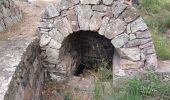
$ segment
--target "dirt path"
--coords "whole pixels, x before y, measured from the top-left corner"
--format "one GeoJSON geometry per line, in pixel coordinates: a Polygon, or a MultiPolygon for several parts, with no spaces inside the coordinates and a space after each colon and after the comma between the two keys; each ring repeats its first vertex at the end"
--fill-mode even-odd
{"type": "Polygon", "coordinates": [[[3,40],[13,39],[18,38],[28,37],[32,37],[36,34],[36,30],[38,25],[38,23],[41,17],[41,15],[46,6],[50,3],[56,2],[56,0],[38,0],[35,2],[31,3],[19,1],[16,1],[16,3],[20,8],[23,12],[23,18],[21,22],[20,22],[16,25],[8,29],[6,32],[0,33],[0,41],[3,40]]]}

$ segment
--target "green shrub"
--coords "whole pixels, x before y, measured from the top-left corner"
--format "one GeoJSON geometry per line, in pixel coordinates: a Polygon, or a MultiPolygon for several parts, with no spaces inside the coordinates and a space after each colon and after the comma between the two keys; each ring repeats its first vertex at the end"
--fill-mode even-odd
{"type": "Polygon", "coordinates": [[[146,71],[143,77],[135,77],[131,79],[129,79],[125,85],[121,88],[118,90],[114,88],[113,87],[111,95],[105,95],[105,93],[103,91],[102,82],[99,80],[97,81],[95,89],[95,100],[146,100],[144,99],[149,100],[151,97],[154,100],[154,98],[160,98],[157,100],[169,100],[170,98],[170,84],[167,82],[162,81],[157,74],[156,74],[152,71],[146,71]]]}
{"type": "Polygon", "coordinates": [[[169,43],[170,45],[170,40],[169,40],[166,38],[160,35],[155,33],[154,35],[153,33],[153,39],[155,47],[157,54],[160,58],[169,60],[170,58],[170,47],[169,43]]]}
{"type": "Polygon", "coordinates": [[[167,10],[170,11],[170,0],[161,0],[161,6],[162,8],[167,10]]]}
{"type": "Polygon", "coordinates": [[[160,0],[140,0],[140,7],[138,8],[144,8],[149,12],[155,13],[159,13],[161,9],[160,2],[160,0]]]}
{"type": "Polygon", "coordinates": [[[160,18],[156,18],[146,19],[145,21],[147,25],[148,25],[150,29],[156,29],[160,32],[164,33],[168,27],[169,29],[170,27],[170,17],[158,17],[160,18]]]}

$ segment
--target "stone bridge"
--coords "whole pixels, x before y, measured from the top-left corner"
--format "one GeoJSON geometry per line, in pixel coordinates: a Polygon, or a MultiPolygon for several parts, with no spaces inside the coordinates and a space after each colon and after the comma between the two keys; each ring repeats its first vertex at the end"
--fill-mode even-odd
{"type": "MultiPolygon", "coordinates": [[[[61,0],[61,2],[54,4],[49,5],[45,10],[42,16],[38,29],[39,34],[39,38],[33,39],[18,39],[0,47],[0,53],[1,57],[0,70],[2,70],[0,73],[0,100],[40,100],[42,87],[44,79],[50,78],[59,82],[67,80],[71,76],[78,75],[81,68],[82,70],[82,65],[88,69],[93,69],[95,65],[106,59],[106,62],[109,63],[110,67],[113,71],[114,78],[129,77],[144,71],[146,69],[153,69],[153,70],[157,68],[157,58],[154,47],[150,32],[149,33],[148,28],[141,17],[133,7],[122,2],[122,0],[61,0]]],[[[9,3],[11,0],[1,0],[1,1],[9,3]]],[[[4,8],[10,9],[9,4],[8,7],[4,6],[4,8]]],[[[11,16],[8,18],[12,18],[11,16]]],[[[1,26],[4,24],[0,24],[1,26]]]]}
{"type": "Polygon", "coordinates": [[[146,69],[155,69],[157,66],[157,58],[151,36],[147,26],[143,20],[137,12],[134,7],[130,6],[118,1],[108,0],[62,0],[59,4],[49,5],[46,9],[42,17],[39,28],[40,38],[40,44],[42,52],[45,56],[43,61],[45,66],[50,74],[51,78],[59,80],[63,80],[67,77],[74,74],[79,64],[84,63],[87,65],[88,60],[92,58],[99,58],[99,54],[108,55],[112,63],[113,75],[120,76],[131,76],[133,72],[146,69]],[[97,47],[95,42],[94,41],[98,41],[99,46],[97,47]],[[109,41],[103,44],[104,39],[109,41]],[[101,53],[95,53],[98,49],[101,53]],[[102,48],[105,47],[110,47],[108,51],[107,48],[102,48]],[[93,41],[89,41],[91,36],[92,39],[93,41]],[[112,45],[114,49],[111,49],[112,45]],[[88,38],[81,38],[86,37],[88,38]]]}

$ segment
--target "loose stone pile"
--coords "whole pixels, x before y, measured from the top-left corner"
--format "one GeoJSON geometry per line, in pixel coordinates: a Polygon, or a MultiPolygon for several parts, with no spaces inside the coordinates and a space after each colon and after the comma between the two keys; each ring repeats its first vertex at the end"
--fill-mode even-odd
{"type": "Polygon", "coordinates": [[[21,20],[22,16],[21,10],[15,5],[13,0],[0,0],[0,32],[6,31],[5,30],[9,27],[10,27],[15,24],[21,20]]]}
{"type": "MultiPolygon", "coordinates": [[[[58,80],[64,79],[68,76],[71,75],[70,70],[75,70],[74,67],[70,67],[67,65],[60,62],[59,56],[61,51],[60,50],[64,39],[71,34],[80,30],[85,31],[93,31],[97,32],[105,37],[110,40],[112,44],[115,48],[116,54],[114,55],[113,60],[113,74],[117,76],[127,76],[131,74],[131,72],[136,71],[142,70],[146,68],[153,69],[157,68],[157,58],[152,40],[151,35],[146,24],[145,24],[143,20],[133,7],[122,3],[118,1],[108,0],[61,0],[60,4],[55,4],[51,5],[46,8],[44,13],[39,27],[40,39],[40,44],[44,61],[43,65],[46,67],[49,72],[51,77],[58,80]]],[[[76,58],[71,58],[74,59],[76,58]]]]}

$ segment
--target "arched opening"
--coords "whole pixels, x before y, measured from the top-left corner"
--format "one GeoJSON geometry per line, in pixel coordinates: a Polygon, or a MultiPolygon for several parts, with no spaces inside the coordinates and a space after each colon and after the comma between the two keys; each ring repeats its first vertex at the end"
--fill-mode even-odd
{"type": "Polygon", "coordinates": [[[64,64],[65,68],[66,66],[67,75],[73,75],[78,76],[81,74],[83,74],[84,70],[94,70],[96,65],[102,63],[100,62],[104,61],[109,64],[110,69],[112,68],[113,56],[114,52],[114,48],[112,44],[111,45],[111,40],[108,39],[103,36],[98,34],[97,32],[87,31],[81,31],[70,34],[67,38],[66,36],[65,40],[62,43],[62,45],[59,54],[59,60],[60,64],[64,64]]]}

